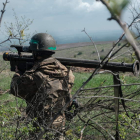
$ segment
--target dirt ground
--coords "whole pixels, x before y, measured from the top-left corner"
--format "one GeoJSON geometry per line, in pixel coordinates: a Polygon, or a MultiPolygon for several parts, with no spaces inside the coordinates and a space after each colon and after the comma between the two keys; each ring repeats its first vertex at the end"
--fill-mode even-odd
{"type": "Polygon", "coordinates": [[[71,70],[74,72],[86,72],[90,73],[94,71],[94,68],[90,68],[78,67],[71,67],[71,70]]]}

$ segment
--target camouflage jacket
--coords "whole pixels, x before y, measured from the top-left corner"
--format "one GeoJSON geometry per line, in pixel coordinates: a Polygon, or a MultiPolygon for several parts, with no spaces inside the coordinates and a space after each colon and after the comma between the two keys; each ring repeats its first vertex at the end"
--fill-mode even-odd
{"type": "Polygon", "coordinates": [[[73,75],[71,70],[69,70],[57,60],[54,58],[50,57],[50,58],[35,62],[34,66],[29,70],[27,71],[22,75],[20,75],[17,71],[13,77],[11,84],[11,88],[10,90],[11,94],[12,94],[18,97],[25,99],[27,103],[27,106],[28,110],[32,110],[32,112],[37,111],[35,112],[39,111],[43,113],[45,112],[50,115],[51,113],[52,115],[55,113],[68,101],[69,101],[71,97],[70,92],[71,94],[71,89],[74,82],[74,75],[73,75]],[[49,111],[53,109],[53,113],[49,111]]]}

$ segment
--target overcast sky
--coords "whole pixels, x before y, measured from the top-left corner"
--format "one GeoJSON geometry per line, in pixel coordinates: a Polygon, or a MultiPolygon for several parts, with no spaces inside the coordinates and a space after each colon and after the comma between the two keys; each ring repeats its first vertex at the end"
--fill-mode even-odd
{"type": "MultiPolygon", "coordinates": [[[[80,33],[83,28],[84,30],[84,26],[88,32],[102,31],[115,30],[120,30],[120,28],[116,22],[114,21],[107,21],[107,18],[111,16],[110,15],[106,8],[101,2],[97,2],[94,0],[8,0],[11,2],[6,5],[6,11],[4,14],[3,21],[7,22],[14,21],[13,13],[12,9],[14,8],[15,11],[18,17],[23,16],[25,15],[27,18],[34,19],[34,21],[31,27],[30,26],[30,31],[32,32],[36,30],[38,32],[44,32],[46,31],[51,34],[55,34],[59,35],[70,34],[80,33]]],[[[0,8],[1,10],[3,6],[2,3],[6,0],[0,0],[0,8]]],[[[126,13],[124,14],[126,19],[130,16],[126,13]]],[[[3,22],[2,24],[2,29],[3,27],[3,22]]]]}

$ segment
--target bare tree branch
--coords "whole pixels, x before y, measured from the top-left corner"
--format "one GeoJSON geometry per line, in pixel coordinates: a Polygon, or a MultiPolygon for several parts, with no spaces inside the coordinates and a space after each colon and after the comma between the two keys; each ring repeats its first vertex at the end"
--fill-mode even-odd
{"type": "Polygon", "coordinates": [[[85,29],[85,27],[82,31],[82,32],[86,32],[85,33],[89,38],[93,44],[96,50],[98,56],[99,62],[101,62],[100,55],[98,50],[94,42],[90,36],[88,34],[85,29]]]}
{"type": "Polygon", "coordinates": [[[1,10],[0,23],[0,28],[1,26],[2,20],[4,13],[6,10],[5,11],[6,5],[8,2],[9,4],[8,0],[6,0],[4,4],[3,2],[3,9],[1,10]]]}
{"type": "Polygon", "coordinates": [[[140,51],[136,43],[136,42],[133,37],[126,24],[127,23],[123,23],[120,18],[120,17],[115,14],[110,7],[108,3],[104,0],[100,0],[107,8],[111,15],[111,19],[110,17],[109,20],[115,20],[121,27],[123,29],[127,40],[133,48],[138,59],[140,62],[140,51]]]}

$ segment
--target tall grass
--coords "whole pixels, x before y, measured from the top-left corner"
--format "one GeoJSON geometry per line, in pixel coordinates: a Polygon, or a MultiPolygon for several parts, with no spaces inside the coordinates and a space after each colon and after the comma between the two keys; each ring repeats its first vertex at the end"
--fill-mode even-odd
{"type": "MultiPolygon", "coordinates": [[[[14,139],[14,135],[16,127],[16,122],[15,124],[11,122],[11,120],[15,120],[12,118],[18,117],[24,115],[22,114],[21,114],[19,109],[20,107],[24,108],[26,107],[26,103],[24,100],[17,98],[12,95],[8,93],[7,93],[3,95],[0,95],[0,110],[1,108],[0,115],[1,113],[0,122],[1,130],[3,130],[7,135],[7,139],[14,139]],[[10,125],[8,130],[7,126],[10,121],[11,127],[10,125]],[[4,121],[6,125],[1,126],[4,121]]],[[[99,74],[94,76],[91,80],[85,87],[86,88],[93,88],[103,86],[113,85],[113,78],[112,74],[99,74]]],[[[73,135],[69,135],[66,137],[72,137],[70,138],[77,137],[75,138],[80,137],[81,130],[82,130],[85,124],[76,117],[70,125],[68,122],[68,126],[66,125],[68,129],[72,131],[71,134],[73,135]]],[[[12,77],[14,73],[9,71],[10,70],[4,70],[0,75],[0,90],[5,91],[9,89],[10,89],[10,84],[12,77]]],[[[72,90],[72,94],[74,94],[83,83],[84,82],[88,79],[91,74],[92,73],[83,73],[85,72],[77,73],[75,71],[74,76],[75,74],[75,80],[74,85],[72,90]]],[[[85,129],[83,136],[86,139],[92,139],[93,137],[96,139],[101,139],[103,138],[100,133],[96,130],[94,130],[91,126],[87,126],[85,129]]],[[[135,77],[131,74],[129,73],[123,74],[125,73],[121,73],[120,76],[122,83],[123,84],[139,83],[139,77],[135,77]]],[[[86,111],[80,114],[86,118],[83,118],[87,121],[89,116],[90,117],[95,116],[99,114],[101,112],[106,111],[105,109],[99,110],[99,109],[95,107],[95,110],[88,111],[86,116],[86,111]]],[[[123,95],[126,95],[139,89],[140,87],[139,85],[133,85],[135,86],[126,87],[124,86],[122,87],[123,91],[123,95]]],[[[102,93],[106,96],[114,96],[114,90],[112,87],[111,90],[107,90],[107,92],[103,88],[99,95],[102,95],[102,93]]],[[[101,115],[100,117],[96,117],[89,123],[93,124],[95,120],[96,121],[102,124],[103,117],[101,115]]],[[[78,99],[80,103],[80,104],[85,105],[89,102],[90,99],[86,99],[82,98],[84,99],[78,99]]],[[[132,102],[127,104],[129,107],[131,103],[132,108],[137,109],[135,108],[139,108],[138,103],[132,102]]],[[[110,123],[106,129],[112,128],[110,132],[114,133],[115,127],[110,123]]],[[[84,92],[84,96],[89,96],[94,95],[94,91],[93,93],[84,92]]],[[[114,121],[115,117],[116,116],[112,113],[110,117],[112,122],[114,121]]],[[[19,130],[24,133],[28,132],[26,126],[23,130],[19,130]]],[[[104,98],[99,98],[96,100],[96,104],[97,103],[103,99],[104,98]]],[[[6,139],[6,135],[3,135],[3,138],[6,139]]],[[[105,117],[103,118],[107,120],[107,116],[103,116],[105,117]]],[[[108,105],[108,103],[104,103],[103,105],[108,105]]],[[[120,128],[124,129],[123,128],[122,125],[120,128]]],[[[127,128],[126,126],[125,130],[125,132],[127,128]]],[[[97,93],[96,91],[95,89],[95,93],[97,93]]],[[[122,115],[121,118],[122,120],[122,115]]]]}

